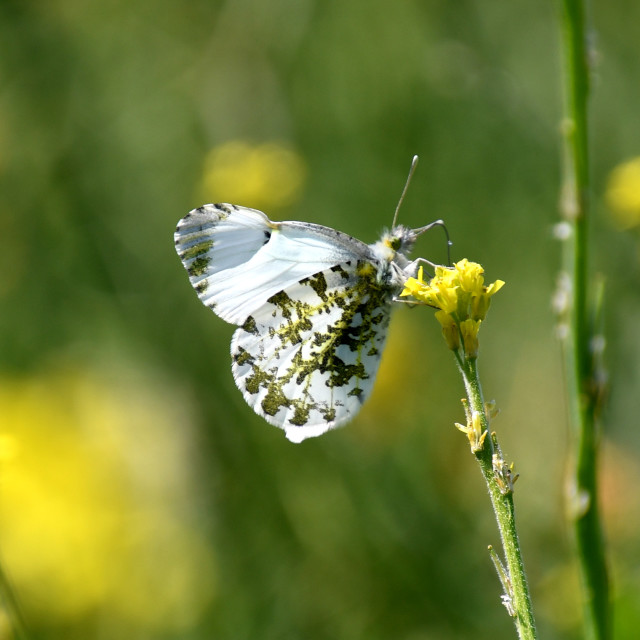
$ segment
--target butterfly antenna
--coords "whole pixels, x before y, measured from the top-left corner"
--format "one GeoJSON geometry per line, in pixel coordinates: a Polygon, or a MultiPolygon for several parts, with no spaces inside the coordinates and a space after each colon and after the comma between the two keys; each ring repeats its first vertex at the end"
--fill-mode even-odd
{"type": "Polygon", "coordinates": [[[394,214],[392,228],[395,228],[398,215],[400,207],[403,201],[409,185],[415,170],[418,163],[418,156],[414,155],[408,176],[394,214]]]}
{"type": "Polygon", "coordinates": [[[423,227],[413,230],[416,236],[420,235],[425,232],[437,226],[441,227],[443,229],[446,236],[447,244],[447,265],[450,266],[452,265],[451,260],[451,247],[453,243],[450,239],[449,233],[447,228],[443,220],[437,220],[423,227]]]}

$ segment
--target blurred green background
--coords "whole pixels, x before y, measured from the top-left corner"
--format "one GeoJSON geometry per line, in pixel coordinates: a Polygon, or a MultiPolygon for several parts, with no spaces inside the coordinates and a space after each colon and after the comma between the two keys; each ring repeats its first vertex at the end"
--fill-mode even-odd
{"type": "MultiPolygon", "coordinates": [[[[580,638],[576,569],[563,513],[564,471],[568,442],[560,357],[551,305],[561,248],[551,232],[558,219],[562,101],[557,5],[548,2],[241,0],[227,2],[158,0],[1,0],[0,9],[0,559],[17,592],[33,638],[52,639],[434,639],[515,637],[486,548],[500,544],[485,489],[466,441],[452,423],[463,421],[461,381],[429,309],[398,309],[373,396],[352,425],[296,446],[247,408],[230,375],[229,341],[233,330],[200,304],[173,249],[176,220],[203,202],[229,201],[263,209],[274,219],[300,219],[333,226],[371,243],[389,223],[414,153],[421,160],[399,218],[414,228],[443,217],[454,241],[453,256],[482,262],[489,280],[506,280],[481,334],[480,368],[487,398],[495,398],[502,412],[494,423],[505,452],[521,475],[515,493],[521,539],[541,638],[580,638]]],[[[607,361],[611,385],[604,437],[603,497],[615,590],[617,638],[635,638],[640,621],[640,468],[638,460],[639,265],[640,170],[621,163],[640,155],[637,1],[594,6],[596,68],[593,100],[594,202],[593,264],[606,278],[607,361]],[[610,172],[622,164],[626,172],[614,190],[610,172]]],[[[442,233],[421,237],[415,253],[443,263],[446,255],[442,233]]],[[[0,638],[10,637],[8,620],[0,615],[0,638]]]]}

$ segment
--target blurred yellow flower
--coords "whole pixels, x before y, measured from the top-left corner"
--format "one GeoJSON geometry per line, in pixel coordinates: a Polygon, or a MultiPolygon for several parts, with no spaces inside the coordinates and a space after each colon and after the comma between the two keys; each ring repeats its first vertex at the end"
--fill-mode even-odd
{"type": "Polygon", "coordinates": [[[302,157],[290,148],[282,144],[273,142],[256,145],[237,140],[225,143],[212,149],[205,158],[202,185],[202,199],[215,202],[223,201],[266,210],[279,208],[291,204],[298,196],[302,188],[306,173],[306,168],[302,157]]]}
{"type": "Polygon", "coordinates": [[[640,225],[640,157],[636,157],[619,165],[612,170],[609,177],[606,193],[606,199],[608,206],[615,221],[620,227],[627,229],[640,225]]]}
{"type": "Polygon", "coordinates": [[[61,373],[22,380],[6,379],[0,381],[0,463],[2,467],[0,491],[0,547],[3,561],[29,619],[39,624],[64,623],[92,614],[107,614],[112,628],[182,630],[193,626],[214,595],[215,566],[212,551],[189,508],[189,495],[194,492],[193,461],[188,458],[188,431],[172,405],[140,378],[108,383],[88,372],[61,373]]]}

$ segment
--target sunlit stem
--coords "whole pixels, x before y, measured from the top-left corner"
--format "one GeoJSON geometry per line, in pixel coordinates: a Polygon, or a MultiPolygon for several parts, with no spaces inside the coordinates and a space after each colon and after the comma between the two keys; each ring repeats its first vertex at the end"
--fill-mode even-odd
{"type": "MultiPolygon", "coordinates": [[[[494,433],[490,437],[485,439],[483,447],[474,452],[487,486],[500,534],[506,567],[506,575],[500,580],[510,588],[504,590],[509,603],[503,600],[514,619],[518,635],[521,640],[533,640],[537,638],[532,606],[516,528],[515,511],[512,492],[499,484],[494,467],[494,455],[497,450],[497,441],[494,433]]],[[[471,414],[478,412],[483,430],[489,431],[489,421],[486,414],[485,404],[478,374],[476,358],[465,358],[459,350],[454,353],[464,380],[467,398],[468,410],[471,414]]]]}

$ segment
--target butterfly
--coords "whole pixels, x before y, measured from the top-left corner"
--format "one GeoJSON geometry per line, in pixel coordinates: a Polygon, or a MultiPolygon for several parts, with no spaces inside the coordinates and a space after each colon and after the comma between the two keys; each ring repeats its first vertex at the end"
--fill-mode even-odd
{"type": "Polygon", "coordinates": [[[387,334],[391,307],[408,277],[415,276],[421,259],[410,261],[406,256],[419,234],[443,222],[439,220],[417,230],[397,225],[370,246],[344,233],[322,225],[296,221],[274,222],[261,211],[231,204],[207,204],[191,211],[179,221],[175,233],[176,250],[201,301],[226,322],[238,325],[231,342],[232,370],[235,382],[254,411],[270,423],[283,429],[292,443],[322,434],[352,419],[371,392],[387,334]]]}

